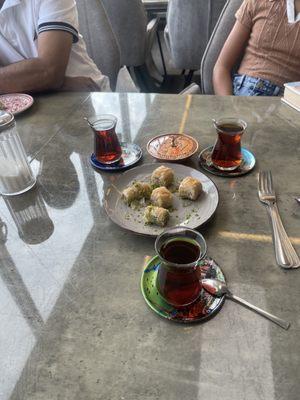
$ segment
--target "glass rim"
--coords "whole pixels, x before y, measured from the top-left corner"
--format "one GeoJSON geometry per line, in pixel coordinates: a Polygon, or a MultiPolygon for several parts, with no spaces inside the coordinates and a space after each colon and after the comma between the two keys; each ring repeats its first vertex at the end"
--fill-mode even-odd
{"type": "MultiPolygon", "coordinates": [[[[167,229],[157,236],[154,246],[156,254],[157,254],[160,260],[166,264],[174,266],[178,268],[189,268],[193,266],[195,266],[206,256],[207,252],[207,246],[206,241],[202,234],[195,230],[194,229],[182,226],[175,226],[167,229]],[[198,259],[194,261],[191,263],[182,264],[171,262],[163,257],[160,252],[158,246],[159,241],[163,238],[164,235],[172,233],[173,229],[174,231],[174,236],[177,234],[178,237],[180,237],[180,231],[187,231],[191,232],[197,236],[201,240],[202,244],[200,247],[200,253],[198,259]],[[203,248],[204,246],[203,251],[202,250],[202,246],[203,248]]],[[[196,239],[190,238],[193,240],[197,241],[196,239]]]]}
{"type": "Polygon", "coordinates": [[[7,129],[12,127],[16,125],[15,119],[13,114],[10,112],[6,110],[0,110],[0,133],[6,130],[7,129]]]}
{"type": "Polygon", "coordinates": [[[87,120],[90,126],[92,127],[97,123],[103,120],[108,120],[112,122],[112,125],[116,125],[117,123],[117,117],[112,114],[97,114],[91,117],[88,117],[87,120]]]}
{"type": "Polygon", "coordinates": [[[247,122],[242,119],[238,117],[220,117],[220,118],[212,120],[215,128],[219,131],[224,132],[222,129],[220,129],[218,125],[222,124],[223,123],[235,123],[241,126],[242,128],[240,132],[244,132],[247,128],[248,125],[247,122]]]}

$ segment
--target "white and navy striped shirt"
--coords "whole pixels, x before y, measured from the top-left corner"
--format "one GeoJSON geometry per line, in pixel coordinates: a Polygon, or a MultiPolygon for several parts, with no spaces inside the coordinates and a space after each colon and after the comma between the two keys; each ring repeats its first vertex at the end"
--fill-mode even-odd
{"type": "Polygon", "coordinates": [[[95,64],[90,58],[87,53],[86,47],[81,35],[78,32],[78,16],[75,0],[5,0],[0,12],[0,66],[4,66],[27,59],[33,58],[38,56],[37,45],[37,38],[40,33],[51,30],[62,30],[70,33],[73,37],[73,43],[66,72],[66,76],[74,77],[77,76],[83,76],[92,78],[99,86],[101,90],[106,91],[110,90],[108,78],[101,73],[95,64]]]}

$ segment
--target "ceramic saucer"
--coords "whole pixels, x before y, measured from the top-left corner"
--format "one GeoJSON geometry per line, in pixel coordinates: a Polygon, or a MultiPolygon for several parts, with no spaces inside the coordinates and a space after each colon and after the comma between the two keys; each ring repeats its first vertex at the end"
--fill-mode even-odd
{"type": "Polygon", "coordinates": [[[13,114],[14,115],[16,115],[26,110],[31,107],[34,102],[33,98],[30,95],[21,93],[16,93],[14,94],[9,94],[1,95],[0,98],[0,102],[5,110],[13,114]]]}
{"type": "Polygon", "coordinates": [[[197,141],[192,137],[188,135],[182,134],[164,134],[155,137],[150,140],[147,145],[147,150],[151,156],[161,161],[181,161],[185,160],[190,157],[197,152],[199,146],[197,141]]]}
{"type": "MultiPolygon", "coordinates": [[[[202,289],[200,296],[195,302],[188,306],[180,308],[175,307],[166,302],[158,292],[156,288],[156,281],[158,270],[160,266],[160,262],[158,256],[154,256],[146,265],[141,278],[141,291],[146,302],[151,309],[159,315],[167,319],[178,322],[185,323],[205,321],[217,313],[221,308],[225,300],[225,296],[218,298],[211,295],[202,289]]],[[[208,257],[200,262],[202,278],[211,278],[218,279],[225,282],[225,277],[219,265],[211,258],[208,257]]]]}
{"type": "Polygon", "coordinates": [[[122,154],[122,158],[118,162],[111,164],[103,164],[98,161],[94,153],[91,155],[90,160],[91,163],[94,168],[105,171],[119,171],[124,170],[138,163],[142,156],[142,150],[137,144],[131,143],[121,142],[122,154]]]}
{"type": "Polygon", "coordinates": [[[212,163],[211,158],[211,154],[214,146],[211,146],[206,148],[200,153],[199,158],[199,163],[202,168],[211,173],[215,175],[226,177],[234,177],[246,174],[254,168],[256,161],[255,157],[252,152],[242,146],[242,162],[240,166],[236,169],[232,171],[222,171],[216,168],[212,163]]]}

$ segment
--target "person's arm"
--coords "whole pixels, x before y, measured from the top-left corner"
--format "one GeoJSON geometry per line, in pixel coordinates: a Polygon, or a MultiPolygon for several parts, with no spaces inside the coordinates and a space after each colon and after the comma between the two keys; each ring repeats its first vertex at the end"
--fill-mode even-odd
{"type": "Polygon", "coordinates": [[[38,36],[38,57],[18,62],[4,67],[0,67],[0,93],[27,92],[36,92],[46,90],[55,90],[60,88],[63,84],[72,44],[72,35],[66,31],[56,30],[41,32],[38,36]]]}
{"type": "Polygon", "coordinates": [[[237,20],[223,47],[221,51],[217,61],[214,67],[213,74],[213,83],[214,91],[216,95],[232,95],[232,81],[231,72],[235,64],[236,64],[243,53],[248,42],[250,36],[251,30],[243,25],[237,20]]]}

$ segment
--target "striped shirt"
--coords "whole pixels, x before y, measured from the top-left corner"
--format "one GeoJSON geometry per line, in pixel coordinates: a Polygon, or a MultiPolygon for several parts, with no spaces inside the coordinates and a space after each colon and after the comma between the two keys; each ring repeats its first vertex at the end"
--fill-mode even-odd
{"type": "Polygon", "coordinates": [[[78,31],[78,16],[75,0],[5,0],[0,12],[0,66],[4,66],[28,59],[38,57],[37,42],[38,35],[43,32],[53,30],[60,30],[68,32],[73,36],[73,43],[66,71],[66,76],[73,77],[78,76],[89,77],[98,84],[100,90],[106,91],[110,91],[108,78],[101,73],[95,64],[88,55],[84,41],[78,31]]]}
{"type": "Polygon", "coordinates": [[[277,85],[281,86],[286,82],[300,81],[300,21],[289,22],[287,14],[287,4],[286,0],[244,0],[236,15],[237,20],[244,26],[252,31],[250,36],[238,73],[269,80],[277,85]]]}

